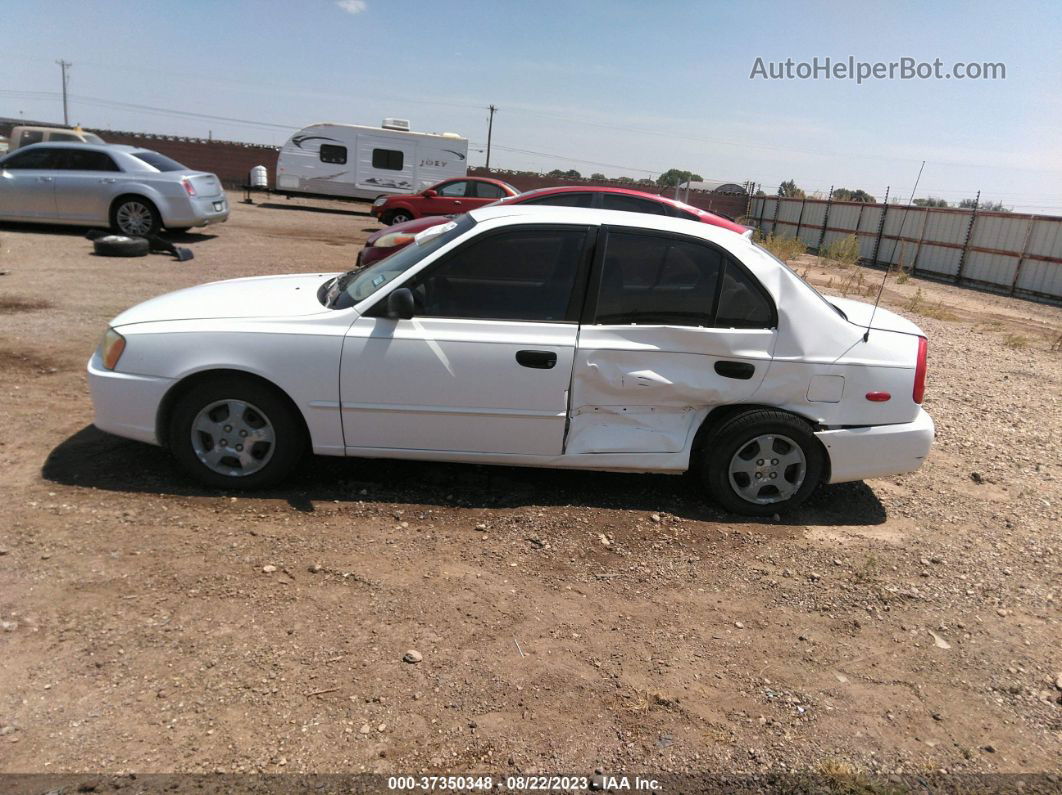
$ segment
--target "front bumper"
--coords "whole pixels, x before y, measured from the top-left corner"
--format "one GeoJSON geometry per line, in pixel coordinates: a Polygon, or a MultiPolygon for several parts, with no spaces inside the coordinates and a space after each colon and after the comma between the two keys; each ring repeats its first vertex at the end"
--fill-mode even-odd
{"type": "Polygon", "coordinates": [[[158,445],[156,426],[159,408],[164,395],[174,383],[173,379],[136,375],[106,370],[97,351],[88,363],[88,379],[95,412],[94,424],[99,429],[119,436],[158,445]]]}
{"type": "Polygon", "coordinates": [[[930,450],[935,434],[935,427],[930,415],[920,408],[918,415],[912,423],[820,431],[815,434],[824,445],[830,460],[830,484],[912,472],[920,468],[930,450]]]}

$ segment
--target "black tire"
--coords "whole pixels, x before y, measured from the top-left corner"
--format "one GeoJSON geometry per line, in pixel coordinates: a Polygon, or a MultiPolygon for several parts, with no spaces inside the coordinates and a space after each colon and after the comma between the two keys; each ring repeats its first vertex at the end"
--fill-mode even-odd
{"type": "Polygon", "coordinates": [[[114,202],[111,208],[110,221],[112,229],[119,233],[133,237],[148,237],[158,234],[162,227],[161,217],[157,209],[151,201],[141,196],[131,195],[121,197],[114,202]]]}
{"type": "Polygon", "coordinates": [[[824,469],[824,450],[809,425],[798,417],[781,411],[765,409],[757,409],[742,413],[723,422],[706,440],[700,451],[697,470],[701,482],[715,500],[729,511],[743,515],[766,516],[791,510],[804,502],[821,482],[824,469]],[[731,477],[732,461],[738,469],[744,460],[758,472],[751,473],[737,472],[731,477]],[[803,456],[803,465],[797,462],[786,465],[786,458],[803,456]],[[771,438],[773,449],[765,452],[762,439],[771,438]],[[744,489],[746,495],[753,491],[762,502],[756,502],[742,495],[744,489]],[[772,466],[772,462],[781,462],[779,467],[772,466]],[[790,444],[799,449],[795,454],[790,444]]]}
{"type": "Polygon", "coordinates": [[[150,244],[146,239],[138,237],[130,237],[123,235],[106,235],[93,240],[95,254],[99,256],[116,257],[139,257],[148,255],[150,244]]]}
{"type": "MultiPolygon", "coordinates": [[[[167,439],[169,448],[183,469],[194,478],[208,486],[224,489],[251,490],[275,485],[284,479],[297,464],[307,448],[307,441],[303,425],[290,404],[276,389],[252,379],[235,376],[221,376],[194,386],[180,398],[171,416],[167,439]],[[205,435],[200,431],[193,442],[193,425],[204,409],[223,401],[239,401],[248,405],[250,411],[247,417],[263,419],[272,430],[273,442],[265,464],[247,474],[239,474],[236,467],[228,467],[234,471],[226,475],[210,467],[195,448],[196,443],[204,447],[205,435]]],[[[232,462],[237,459],[235,445],[239,440],[234,433],[228,443],[232,462]]],[[[267,452],[261,449],[259,459],[267,458],[267,452]]],[[[232,426],[220,424],[219,431],[232,426]]],[[[224,423],[229,415],[225,414],[219,423],[224,423]]],[[[248,455],[256,455],[248,446],[248,455]]]]}
{"type": "Polygon", "coordinates": [[[403,210],[395,210],[388,214],[387,219],[385,222],[388,226],[413,220],[414,216],[409,211],[403,210]]]}

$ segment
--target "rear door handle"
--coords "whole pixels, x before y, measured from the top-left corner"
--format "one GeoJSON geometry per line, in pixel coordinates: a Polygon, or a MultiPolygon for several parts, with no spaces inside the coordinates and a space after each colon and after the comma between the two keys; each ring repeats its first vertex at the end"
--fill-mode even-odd
{"type": "Polygon", "coordinates": [[[728,361],[717,361],[714,366],[715,372],[724,377],[742,380],[747,380],[751,379],[755,371],[755,366],[746,362],[728,361]]]}
{"type": "Polygon", "coordinates": [[[551,369],[557,364],[557,354],[551,351],[531,350],[521,350],[516,353],[516,362],[522,366],[535,369],[551,369]]]}
{"type": "Polygon", "coordinates": [[[117,178],[101,178],[100,181],[102,183],[112,184],[117,182],[117,178]]]}
{"type": "Polygon", "coordinates": [[[54,181],[54,177],[45,176],[42,176],[38,177],[39,181],[44,182],[52,182],[54,181]]]}

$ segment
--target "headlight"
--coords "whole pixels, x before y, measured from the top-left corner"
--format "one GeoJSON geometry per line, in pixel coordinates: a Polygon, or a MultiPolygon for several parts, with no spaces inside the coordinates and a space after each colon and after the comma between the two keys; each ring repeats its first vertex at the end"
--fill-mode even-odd
{"type": "Polygon", "coordinates": [[[380,197],[373,202],[373,207],[378,207],[383,205],[387,201],[387,197],[380,197]]]}
{"type": "Polygon", "coordinates": [[[109,370],[113,370],[116,366],[125,348],[126,342],[125,338],[112,328],[108,328],[100,344],[100,353],[104,367],[109,370]]]}
{"type": "Polygon", "coordinates": [[[414,234],[399,232],[393,232],[379,238],[372,246],[385,248],[403,246],[407,245],[413,241],[415,237],[414,234]]]}

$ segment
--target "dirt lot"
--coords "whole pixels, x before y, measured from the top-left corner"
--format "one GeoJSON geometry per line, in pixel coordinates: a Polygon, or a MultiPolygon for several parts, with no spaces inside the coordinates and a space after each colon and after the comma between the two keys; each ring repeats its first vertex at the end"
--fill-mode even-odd
{"type": "MultiPolygon", "coordinates": [[[[288,490],[238,497],[203,490],[183,478],[159,449],[102,435],[92,428],[84,365],[108,320],[125,307],[161,292],[209,280],[255,274],[346,269],[374,223],[359,205],[279,201],[250,207],[236,203],[229,224],[184,238],[197,257],[185,264],[160,256],[129,260],[95,258],[79,229],[0,227],[0,660],[0,771],[382,771],[816,771],[825,773],[1059,771],[1062,754],[1062,589],[1062,365],[1051,345],[1062,332],[1062,310],[915,280],[889,286],[883,304],[909,315],[930,334],[928,404],[939,438],[927,465],[916,475],[822,488],[810,504],[780,522],[744,523],[702,502],[684,478],[322,459],[308,461],[288,490]],[[423,655],[420,663],[402,662],[409,648],[423,655]]],[[[863,291],[880,273],[821,266],[809,258],[798,267],[830,291],[863,291]]]]}

